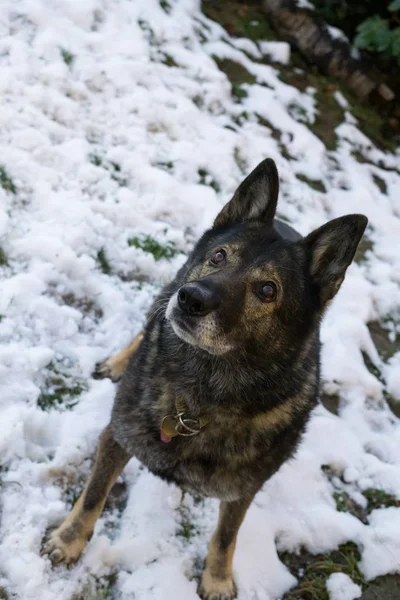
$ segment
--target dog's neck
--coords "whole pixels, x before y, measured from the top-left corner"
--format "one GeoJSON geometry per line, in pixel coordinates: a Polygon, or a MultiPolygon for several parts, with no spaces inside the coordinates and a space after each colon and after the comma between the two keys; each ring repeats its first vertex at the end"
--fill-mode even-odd
{"type": "MultiPolygon", "coordinates": [[[[165,353],[167,363],[166,367],[177,374],[184,373],[185,386],[180,392],[186,399],[186,403],[192,412],[200,413],[209,406],[228,407],[232,410],[248,413],[269,409],[279,405],[282,401],[299,393],[304,385],[303,379],[297,379],[297,369],[293,367],[294,357],[300,357],[302,345],[308,349],[301,358],[303,364],[312,358],[314,362],[319,350],[318,331],[311,332],[313,344],[309,338],[285,355],[273,356],[255,346],[217,356],[190,345],[178,338],[172,331],[167,331],[166,342],[170,351],[165,353]]],[[[310,393],[314,395],[318,385],[318,371],[311,382],[310,393]]],[[[180,377],[174,377],[174,381],[179,381],[180,377]]],[[[299,368],[299,374],[304,372],[299,368]]]]}

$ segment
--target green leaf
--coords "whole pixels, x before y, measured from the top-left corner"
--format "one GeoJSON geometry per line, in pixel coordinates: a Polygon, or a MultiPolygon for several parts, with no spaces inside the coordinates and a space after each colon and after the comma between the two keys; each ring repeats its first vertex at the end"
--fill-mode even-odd
{"type": "Polygon", "coordinates": [[[400,0],[394,0],[389,4],[388,9],[388,10],[393,12],[399,10],[400,10],[400,0]]]}
{"type": "Polygon", "coordinates": [[[392,35],[391,53],[393,57],[397,57],[400,58],[400,27],[397,28],[391,31],[392,35]]]}
{"type": "Polygon", "coordinates": [[[388,21],[377,15],[376,15],[367,19],[359,25],[357,29],[358,33],[354,41],[356,48],[363,48],[372,51],[384,52],[390,48],[392,42],[391,33],[389,29],[388,21]]]}

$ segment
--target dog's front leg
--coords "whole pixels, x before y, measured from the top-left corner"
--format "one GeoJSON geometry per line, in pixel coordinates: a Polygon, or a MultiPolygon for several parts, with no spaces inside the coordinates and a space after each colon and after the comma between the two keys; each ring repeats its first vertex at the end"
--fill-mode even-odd
{"type": "Polygon", "coordinates": [[[76,561],[92,535],[95,524],[103,509],[108,493],[130,458],[128,454],[113,439],[108,426],[101,434],[95,462],[90,478],[84,490],[74,506],[72,511],[59,527],[53,531],[44,546],[42,554],[48,554],[52,564],[63,562],[69,564],[76,561]]]}
{"type": "Polygon", "coordinates": [[[131,358],[137,351],[143,338],[143,334],[141,331],[128,345],[119,352],[111,356],[102,362],[96,364],[95,370],[92,376],[96,379],[110,378],[114,382],[118,382],[121,378],[131,358]]]}
{"type": "Polygon", "coordinates": [[[200,596],[205,600],[232,600],[236,595],[236,590],[232,574],[232,569],[233,557],[236,541],[238,531],[253,497],[251,496],[232,502],[221,502],[220,507],[218,525],[212,537],[199,589],[200,596]]]}

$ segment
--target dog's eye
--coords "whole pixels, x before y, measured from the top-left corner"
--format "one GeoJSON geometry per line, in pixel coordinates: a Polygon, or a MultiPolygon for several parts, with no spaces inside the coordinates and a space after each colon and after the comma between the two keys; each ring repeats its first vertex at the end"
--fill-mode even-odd
{"type": "Polygon", "coordinates": [[[225,263],[226,261],[226,251],[222,249],[218,249],[212,256],[210,260],[210,261],[213,265],[217,265],[219,266],[225,263]]]}
{"type": "Polygon", "coordinates": [[[268,282],[261,284],[258,289],[258,294],[262,301],[267,302],[272,302],[275,300],[277,291],[276,288],[275,284],[272,282],[268,282]]]}

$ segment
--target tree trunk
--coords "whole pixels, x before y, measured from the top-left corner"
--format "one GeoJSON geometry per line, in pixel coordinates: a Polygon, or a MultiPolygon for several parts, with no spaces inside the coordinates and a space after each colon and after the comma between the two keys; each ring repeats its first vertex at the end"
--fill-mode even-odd
{"type": "Polygon", "coordinates": [[[353,93],[361,99],[367,98],[374,89],[388,102],[394,98],[394,94],[390,88],[380,81],[378,76],[362,61],[352,57],[350,45],[344,41],[333,38],[330,33],[324,21],[311,11],[297,7],[293,0],[263,0],[264,7],[275,28],[281,36],[297,48],[306,59],[314,63],[324,72],[345,82],[353,93]]]}

